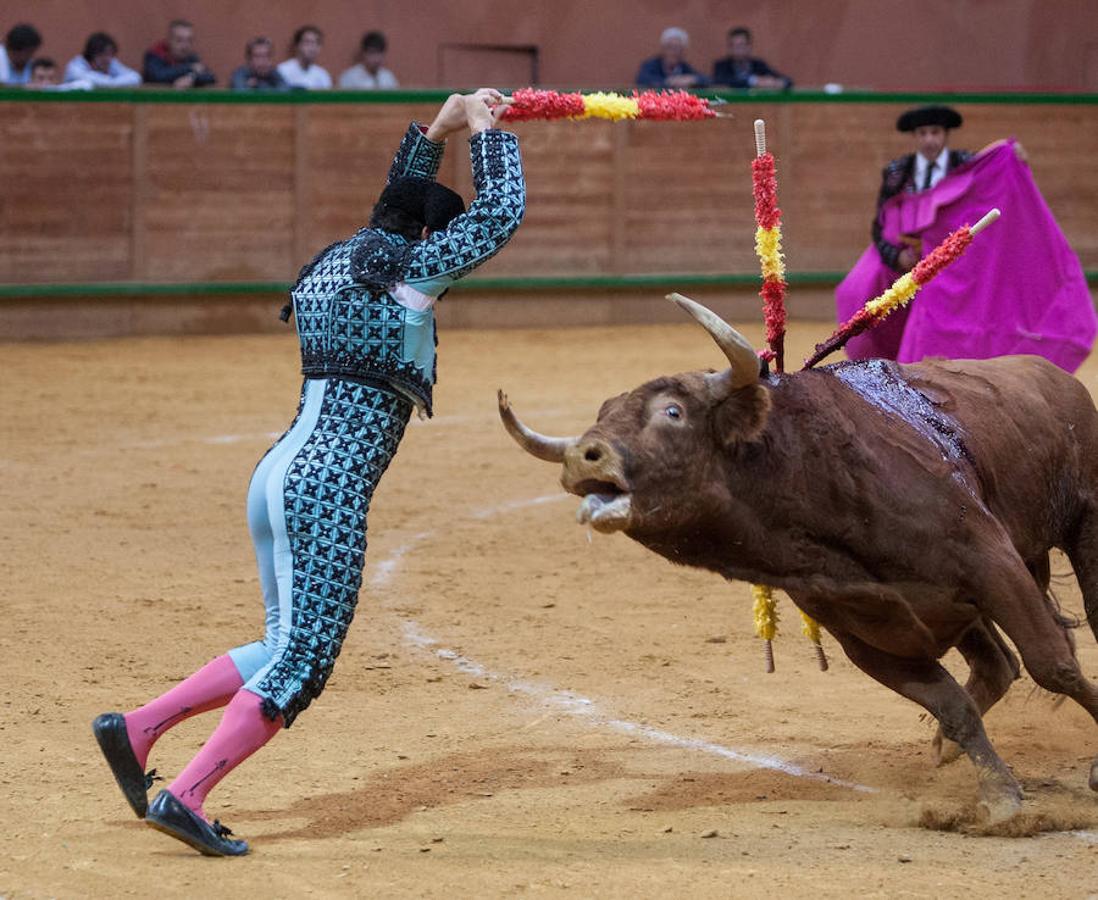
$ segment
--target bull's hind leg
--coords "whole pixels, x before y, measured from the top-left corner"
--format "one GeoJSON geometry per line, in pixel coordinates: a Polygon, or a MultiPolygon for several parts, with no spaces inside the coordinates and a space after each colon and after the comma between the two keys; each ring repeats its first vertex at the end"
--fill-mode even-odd
{"type": "Polygon", "coordinates": [[[1008,819],[1020,809],[1022,795],[1020,786],[993,748],[985,732],[976,703],[966,690],[935,660],[897,657],[870,646],[854,636],[831,631],[856,666],[882,684],[923,707],[936,718],[945,737],[959,745],[976,766],[980,787],[980,806],[983,817],[991,824],[1008,819]]]}
{"type": "Polygon", "coordinates": [[[1095,638],[1098,639],[1098,514],[1089,511],[1082,517],[1079,525],[1065,547],[1083,596],[1085,613],[1095,638]]]}
{"type": "MultiPolygon", "coordinates": [[[[1049,691],[1067,696],[1079,703],[1098,723],[1098,686],[1083,675],[1076,658],[1072,640],[1065,626],[1057,620],[1053,610],[1030,579],[1024,579],[1003,567],[988,580],[997,586],[990,589],[985,600],[986,611],[1013,642],[1021,654],[1024,666],[1037,684],[1049,691]]],[[[1094,592],[1092,555],[1076,569],[1081,585],[1087,580],[1092,599],[1098,597],[1094,592]]],[[[1091,765],[1089,783],[1092,790],[1098,791],[1098,758],[1091,765]]]]}
{"type": "MultiPolygon", "coordinates": [[[[1017,658],[1000,636],[992,623],[981,619],[968,630],[957,645],[971,671],[965,688],[975,703],[982,716],[1001,699],[1020,672],[1020,665],[1017,658]]],[[[944,737],[940,724],[933,742],[937,766],[945,765],[960,757],[963,751],[957,743],[944,737]]]]}

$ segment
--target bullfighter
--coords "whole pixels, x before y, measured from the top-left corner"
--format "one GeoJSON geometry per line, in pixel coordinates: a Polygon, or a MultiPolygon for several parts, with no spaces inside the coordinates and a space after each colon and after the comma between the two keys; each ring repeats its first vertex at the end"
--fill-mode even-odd
{"type": "Polygon", "coordinates": [[[879,357],[914,363],[928,357],[983,358],[1014,354],[1041,355],[1071,373],[1086,359],[1098,331],[1098,323],[1082,267],[1038,189],[1021,144],[1013,140],[996,141],[974,154],[948,147],[950,135],[963,121],[959,112],[947,106],[927,106],[906,111],[897,119],[896,130],[913,135],[916,152],[894,159],[884,168],[870,245],[836,290],[837,318],[844,322],[958,227],[976,222],[992,206],[1003,210],[1004,224],[991,239],[970,250],[965,265],[942,272],[910,306],[893,313],[880,327],[851,339],[846,348],[852,359],[879,357]]]}
{"type": "Polygon", "coordinates": [[[239,856],[249,847],[202,811],[207,794],[226,775],[295,719],[325,688],[357,605],[366,548],[366,517],[373,492],[396,451],[414,407],[430,416],[435,375],[435,301],[449,286],[496,254],[511,238],[525,214],[525,184],[517,137],[495,127],[507,100],[496,90],[482,89],[470,95],[451,95],[428,128],[413,124],[405,134],[367,228],[324,249],[302,269],[291,293],[305,377],[295,420],[254,469],[247,498],[247,518],[256,553],[266,614],[264,639],[228,651],[161,696],[127,714],[107,713],[96,718],[92,730],[133,812],[155,828],[210,856],[239,856]],[[146,797],[153,778],[144,771],[153,744],[168,730],[191,715],[227,705],[222,720],[199,753],[149,805],[146,797]],[[461,197],[435,181],[447,138],[469,127],[475,198],[466,212],[461,197]]]}

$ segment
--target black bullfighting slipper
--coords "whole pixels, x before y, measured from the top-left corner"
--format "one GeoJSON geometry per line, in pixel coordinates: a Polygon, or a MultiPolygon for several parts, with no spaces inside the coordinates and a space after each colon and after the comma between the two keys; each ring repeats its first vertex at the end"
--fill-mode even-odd
{"type": "Polygon", "coordinates": [[[160,791],[149,807],[146,820],[150,826],[187,844],[205,856],[240,856],[248,853],[248,845],[245,841],[228,839],[233,832],[216,820],[211,824],[183,804],[167,789],[160,791]]]}
{"type": "Polygon", "coordinates": [[[98,716],[92,723],[93,733],[106,760],[121,790],[137,817],[144,818],[148,805],[147,792],[155,780],[161,780],[156,775],[156,769],[144,773],[135,756],[128,735],[124,717],[121,713],[108,713],[98,716]]]}

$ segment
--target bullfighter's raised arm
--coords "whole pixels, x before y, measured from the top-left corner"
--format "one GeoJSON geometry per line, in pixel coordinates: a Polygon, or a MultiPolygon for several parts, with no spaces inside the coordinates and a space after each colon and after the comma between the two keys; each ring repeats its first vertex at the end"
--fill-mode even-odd
{"type": "MultiPolygon", "coordinates": [[[[474,95],[463,99],[471,130],[470,147],[473,180],[476,196],[468,210],[452,219],[444,230],[435,231],[412,247],[407,268],[406,283],[428,296],[438,296],[453,283],[496,254],[511,238],[524,217],[526,196],[524,176],[517,135],[494,127],[500,106],[490,109],[484,99],[474,95]]],[[[444,106],[440,119],[447,113],[444,106]]]]}
{"type": "Polygon", "coordinates": [[[389,169],[386,184],[392,183],[395,179],[403,177],[417,177],[435,180],[439,169],[445,148],[444,138],[432,139],[431,126],[425,126],[413,121],[404,135],[389,169]]]}

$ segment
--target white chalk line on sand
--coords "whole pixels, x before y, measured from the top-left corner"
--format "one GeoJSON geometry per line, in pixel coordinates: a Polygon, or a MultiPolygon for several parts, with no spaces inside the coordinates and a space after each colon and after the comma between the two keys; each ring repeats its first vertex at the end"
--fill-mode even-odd
{"type": "MultiPolygon", "coordinates": [[[[580,720],[592,727],[606,729],[660,744],[703,753],[758,768],[777,771],[790,776],[820,781],[862,792],[876,792],[875,788],[837,778],[820,771],[811,771],[779,757],[726,746],[706,740],[680,736],[664,730],[604,714],[592,699],[547,685],[524,680],[490,670],[482,664],[442,645],[439,641],[425,633],[414,619],[400,618],[406,643],[451,664],[459,671],[474,678],[503,685],[511,693],[525,697],[553,710],[580,720]]],[[[411,536],[377,564],[371,577],[372,587],[383,587],[392,580],[403,558],[417,547],[435,536],[436,531],[423,531],[411,536]]],[[[570,495],[560,493],[510,502],[472,512],[472,518],[480,520],[565,499],[570,495]]]]}

